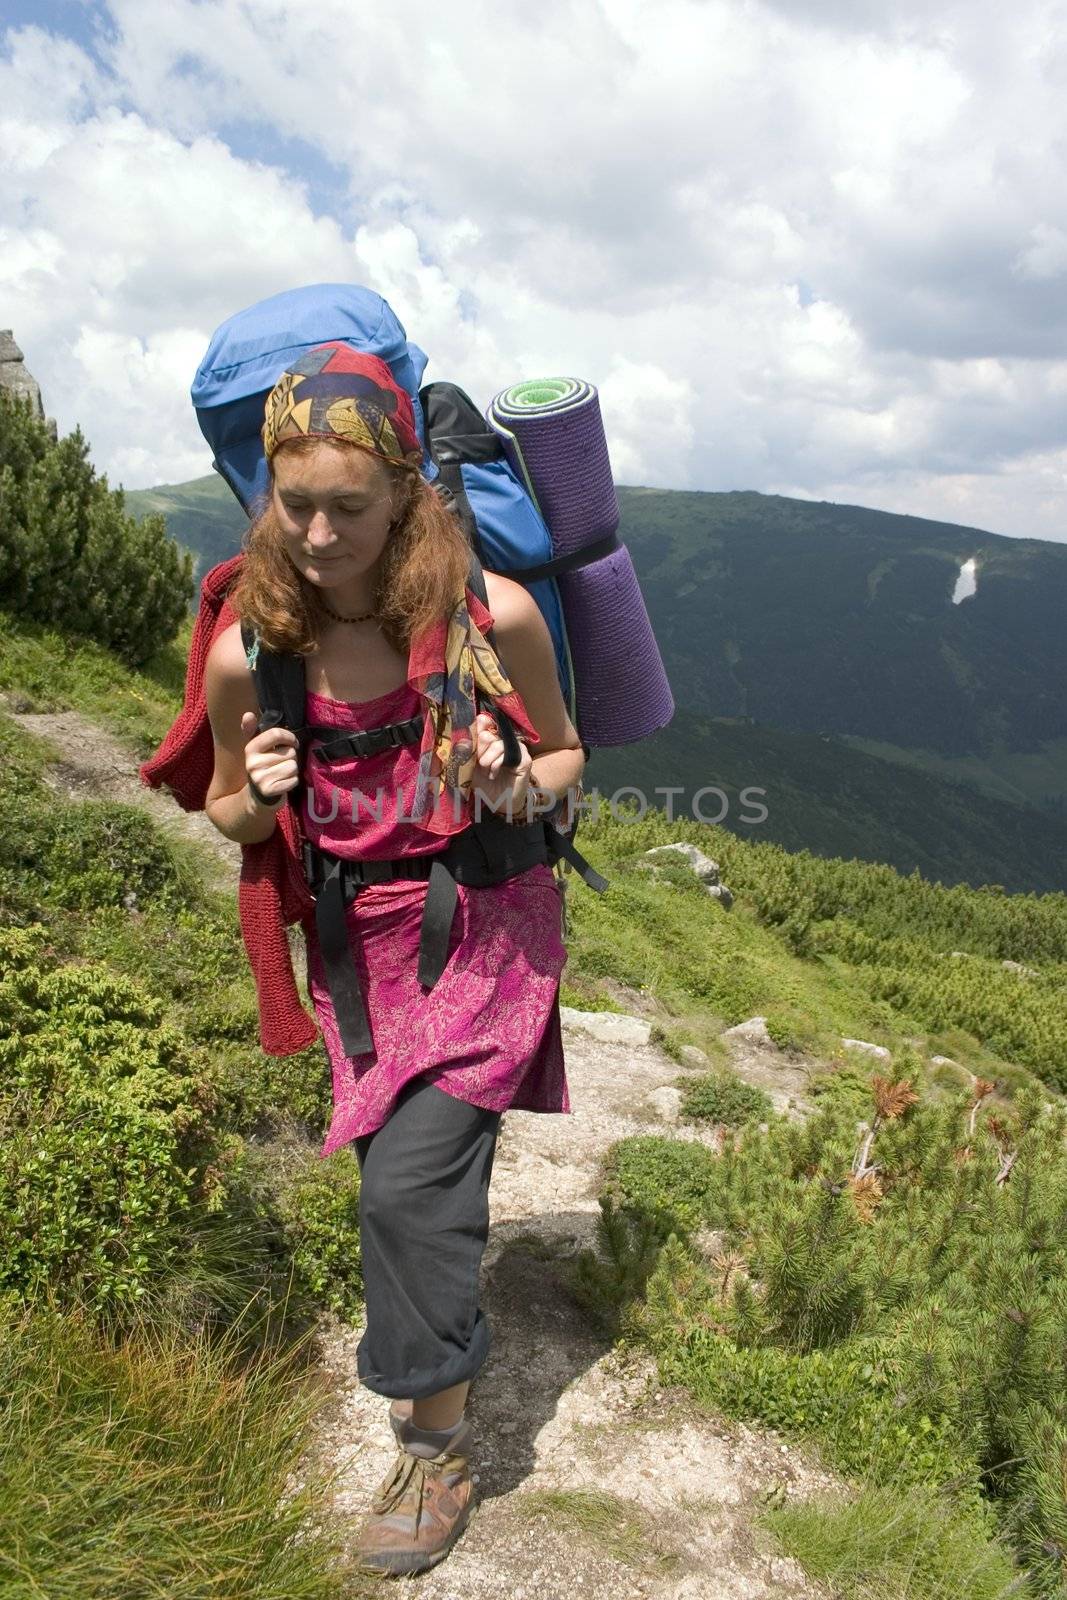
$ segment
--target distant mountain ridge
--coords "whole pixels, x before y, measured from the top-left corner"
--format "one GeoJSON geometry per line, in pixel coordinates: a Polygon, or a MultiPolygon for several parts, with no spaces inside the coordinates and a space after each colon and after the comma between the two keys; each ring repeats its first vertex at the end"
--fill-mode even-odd
{"type": "MultiPolygon", "coordinates": [[[[759,836],[826,854],[854,854],[950,881],[997,882],[1011,888],[1055,889],[1067,885],[1067,626],[1067,545],[1005,537],[948,523],[843,505],[802,501],[745,491],[717,493],[622,487],[620,532],[631,551],[679,709],[673,727],[633,748],[595,753],[589,776],[603,790],[635,783],[721,784],[730,791],[772,776],[779,798],[759,836]],[[951,598],[963,562],[977,561],[977,593],[957,606],[951,598]]],[[[238,550],[246,519],[222,480],[214,476],[127,495],[132,512],[163,511],[173,536],[195,552],[199,573],[238,550]]]]}

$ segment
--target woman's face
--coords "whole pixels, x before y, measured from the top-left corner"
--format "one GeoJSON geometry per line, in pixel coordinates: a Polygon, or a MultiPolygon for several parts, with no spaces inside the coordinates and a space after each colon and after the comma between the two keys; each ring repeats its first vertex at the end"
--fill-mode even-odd
{"type": "Polygon", "coordinates": [[[285,546],[295,566],[311,584],[328,590],[370,576],[387,543],[394,511],[391,475],[383,462],[366,450],[323,441],[297,450],[279,449],[273,460],[273,505],[285,546]]]}

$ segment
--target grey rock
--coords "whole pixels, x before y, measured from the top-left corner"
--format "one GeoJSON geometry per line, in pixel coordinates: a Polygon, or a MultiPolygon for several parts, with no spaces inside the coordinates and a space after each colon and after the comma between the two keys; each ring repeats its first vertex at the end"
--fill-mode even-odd
{"type": "Polygon", "coordinates": [[[731,891],[724,885],[720,884],[706,885],[707,892],[711,896],[718,899],[724,910],[730,910],[734,902],[734,898],[731,891]]]}
{"type": "Polygon", "coordinates": [[[846,1038],[842,1038],[841,1042],[847,1048],[871,1056],[880,1060],[890,1061],[891,1053],[887,1048],[868,1041],[846,1038]]]}
{"type": "Polygon", "coordinates": [[[952,1058],[942,1055],[934,1055],[930,1057],[931,1064],[938,1066],[947,1066],[955,1068],[959,1068],[961,1065],[952,1058]]]}
{"type": "Polygon", "coordinates": [[[560,1006],[562,1026],[578,1029],[605,1043],[638,1046],[644,1046],[650,1042],[651,1024],[644,1020],[626,1014],[602,1011],[588,1012],[569,1007],[560,1006]]]}
{"type": "Polygon", "coordinates": [[[688,1068],[700,1070],[707,1070],[710,1066],[710,1059],[706,1053],[698,1047],[691,1045],[683,1045],[679,1052],[683,1064],[688,1068]]]}
{"type": "Polygon", "coordinates": [[[655,860],[672,854],[681,856],[701,881],[710,886],[718,886],[721,881],[719,864],[708,857],[694,845],[684,842],[680,842],[653,848],[645,852],[645,860],[655,864],[655,860]]]}
{"type": "Polygon", "coordinates": [[[727,1041],[736,1040],[775,1050],[777,1048],[767,1029],[765,1016],[755,1016],[723,1031],[722,1038],[727,1041]]]}
{"type": "Polygon", "coordinates": [[[1010,959],[1005,959],[1000,963],[1003,969],[1028,978],[1039,976],[1037,971],[1030,967],[1010,959]]]}
{"type": "Polygon", "coordinates": [[[682,1096],[680,1089],[665,1085],[652,1090],[647,1097],[648,1104],[668,1123],[676,1123],[680,1115],[682,1096]]]}
{"type": "Polygon", "coordinates": [[[0,330],[0,386],[24,400],[28,400],[34,415],[48,424],[53,435],[56,431],[54,420],[46,418],[40,389],[36,381],[25,366],[23,353],[14,339],[12,330],[0,330]]]}

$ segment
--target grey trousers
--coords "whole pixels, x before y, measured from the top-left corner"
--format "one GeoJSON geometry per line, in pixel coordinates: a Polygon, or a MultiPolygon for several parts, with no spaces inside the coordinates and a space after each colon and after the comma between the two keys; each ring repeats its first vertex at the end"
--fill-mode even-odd
{"type": "Polygon", "coordinates": [[[361,1172],[360,1229],[367,1325],[357,1351],[357,1371],[362,1384],[385,1397],[421,1399],[474,1377],[484,1362],[489,1348],[489,1327],[478,1305],[479,1269],[489,1227],[488,1192],[501,1114],[474,1107],[449,1095],[423,1078],[406,1085],[391,1116],[379,1130],[354,1142],[361,1172]]]}

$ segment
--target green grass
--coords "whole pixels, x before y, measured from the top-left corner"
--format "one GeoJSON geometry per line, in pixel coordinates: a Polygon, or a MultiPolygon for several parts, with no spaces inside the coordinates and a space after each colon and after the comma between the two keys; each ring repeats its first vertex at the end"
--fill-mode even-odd
{"type": "Polygon", "coordinates": [[[942,1497],[917,1489],[907,1493],[889,1487],[863,1489],[854,1495],[787,1504],[766,1511],[762,1519],[785,1553],[800,1562],[810,1576],[828,1585],[839,1600],[1001,1600],[1022,1593],[1018,1571],[1007,1548],[989,1539],[988,1530],[973,1518],[954,1513],[942,1497]]]}
{"type": "Polygon", "coordinates": [[[682,1040],[707,1047],[720,1029],[762,1013],[778,1046],[828,1060],[843,1059],[842,1036],[883,1043],[894,1053],[911,1047],[952,1056],[974,1072],[1018,1085],[1037,1075],[1054,1091],[1067,1084],[1067,895],[1019,896],[940,885],[855,861],[834,861],[737,840],[727,833],[649,813],[642,821],[582,820],[578,844],[611,884],[600,897],[578,886],[571,892],[568,985],[586,996],[619,982],[657,1001],[665,1014],[656,1024],[675,1050],[682,1040]],[[668,883],[652,880],[640,865],[647,848],[676,841],[692,842],[719,860],[737,900],[726,915],[679,862],[668,883]],[[1001,966],[1005,959],[1035,967],[1037,978],[1023,980],[1001,966]]]}
{"type": "MultiPolygon", "coordinates": [[[[317,1522],[325,1488],[313,1478],[298,1498],[282,1504],[319,1402],[307,1361],[307,1329],[323,1305],[353,1319],[361,1309],[357,1173],[351,1156],[317,1157],[330,1100],[328,1067],[321,1046],[280,1063],[259,1050],[254,992],[232,898],[205,887],[206,866],[196,846],[177,848],[140,808],[97,801],[65,803],[42,780],[52,754],[45,743],[0,715],[0,1131],[0,1217],[6,1230],[0,1322],[0,1592],[6,1600],[243,1596],[259,1600],[365,1593],[317,1522]]],[[[80,689],[82,707],[95,715],[95,699],[134,681],[117,670],[80,689]]]]}
{"type": "Polygon", "coordinates": [[[224,1349],[174,1324],[131,1330],[115,1349],[79,1318],[40,1312],[8,1325],[0,1355],[0,1591],[7,1600],[93,1600],[122,1595],[144,1600],[231,1600],[333,1600],[341,1591],[343,1564],[339,1549],[308,1518],[323,1489],[312,1476],[298,1496],[284,1499],[288,1480],[322,1398],[308,1379],[300,1348],[235,1365],[224,1349]]]}
{"type": "Polygon", "coordinates": [[[134,671],[103,647],[0,612],[0,690],[17,696],[19,711],[42,713],[73,709],[96,721],[126,743],[143,760],[157,748],[181,706],[192,619],[186,619],[177,639],[166,645],[139,671],[134,671]]]}
{"type": "Polygon", "coordinates": [[[664,1575],[677,1565],[678,1555],[664,1541],[653,1519],[636,1505],[606,1490],[546,1489],[525,1492],[516,1503],[517,1509],[530,1519],[547,1518],[555,1529],[569,1533],[621,1564],[637,1568],[651,1568],[664,1575]]]}

